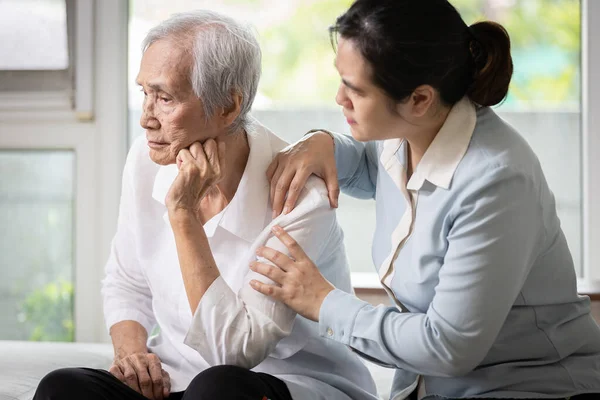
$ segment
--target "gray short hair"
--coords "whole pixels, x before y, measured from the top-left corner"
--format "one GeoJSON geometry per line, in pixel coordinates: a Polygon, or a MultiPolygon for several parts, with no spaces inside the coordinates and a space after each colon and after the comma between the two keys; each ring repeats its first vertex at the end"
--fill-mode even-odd
{"type": "Polygon", "coordinates": [[[209,10],[200,10],[175,14],[150,30],[142,44],[143,52],[155,42],[164,39],[175,39],[174,43],[190,46],[189,50],[193,58],[190,79],[194,93],[202,100],[207,118],[213,115],[218,107],[230,107],[232,103],[232,92],[237,92],[242,95],[241,112],[230,128],[230,132],[234,132],[241,128],[247,128],[250,120],[249,113],[256,95],[261,73],[261,50],[252,28],[224,15],[209,10]]]}

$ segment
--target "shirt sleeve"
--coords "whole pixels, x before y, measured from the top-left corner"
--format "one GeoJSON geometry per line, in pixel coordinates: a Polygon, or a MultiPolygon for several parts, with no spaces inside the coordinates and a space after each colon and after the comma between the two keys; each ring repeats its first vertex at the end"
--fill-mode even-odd
{"type": "Polygon", "coordinates": [[[353,197],[365,199],[375,198],[378,167],[378,162],[377,143],[372,141],[365,144],[356,140],[350,136],[334,133],[330,133],[334,139],[335,145],[335,157],[340,189],[345,193],[353,197]]]}
{"type": "Polygon", "coordinates": [[[359,352],[389,365],[423,375],[446,377],[460,376],[473,370],[481,363],[493,344],[524,284],[545,234],[541,219],[541,210],[535,185],[530,178],[504,167],[500,167],[473,182],[475,189],[457,199],[456,213],[447,238],[448,248],[440,272],[434,298],[426,313],[401,313],[395,308],[381,306],[375,307],[339,290],[332,292],[325,300],[320,312],[320,334],[350,346],[359,352]]]}
{"type": "MultiPolygon", "coordinates": [[[[259,364],[270,355],[280,341],[290,335],[297,314],[285,305],[254,290],[248,283],[253,279],[268,283],[274,283],[267,278],[250,270],[248,265],[242,267],[247,271],[242,287],[237,294],[230,288],[222,277],[216,279],[202,298],[193,316],[192,323],[185,339],[186,344],[197,351],[211,365],[235,365],[250,369],[259,364]]],[[[330,208],[324,184],[322,193],[311,192],[307,198],[305,191],[296,207],[292,212],[273,221],[283,227],[302,247],[312,260],[318,260],[330,231],[335,223],[335,212],[330,208]]],[[[270,234],[263,245],[289,255],[287,248],[274,235],[270,234]]],[[[302,348],[304,343],[297,343],[288,349],[288,353],[294,353],[302,348]]],[[[260,262],[269,262],[263,258],[260,262]]]]}
{"type": "Polygon", "coordinates": [[[134,199],[133,173],[135,154],[137,146],[133,145],[128,157],[123,174],[122,189],[117,226],[117,231],[112,242],[109,258],[105,267],[105,277],[102,283],[102,290],[104,313],[107,329],[119,322],[129,320],[139,322],[149,334],[156,323],[152,307],[152,294],[135,253],[134,235],[132,231],[132,221],[135,210],[134,199]]]}

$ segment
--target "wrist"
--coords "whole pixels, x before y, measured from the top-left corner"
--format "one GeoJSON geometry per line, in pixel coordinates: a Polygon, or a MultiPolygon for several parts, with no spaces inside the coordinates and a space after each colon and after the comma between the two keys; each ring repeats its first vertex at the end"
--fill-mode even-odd
{"type": "Polygon", "coordinates": [[[329,285],[328,287],[323,289],[318,297],[318,299],[315,305],[313,312],[313,319],[315,322],[319,322],[320,316],[320,312],[323,304],[326,298],[335,288],[333,285],[329,285]]]}
{"type": "Polygon", "coordinates": [[[199,222],[197,214],[195,211],[189,209],[178,207],[168,208],[168,217],[173,229],[185,229],[196,226],[199,222]]]}
{"type": "Polygon", "coordinates": [[[149,352],[146,346],[119,346],[114,349],[114,360],[116,361],[121,360],[125,358],[134,354],[146,354],[149,352]]]}

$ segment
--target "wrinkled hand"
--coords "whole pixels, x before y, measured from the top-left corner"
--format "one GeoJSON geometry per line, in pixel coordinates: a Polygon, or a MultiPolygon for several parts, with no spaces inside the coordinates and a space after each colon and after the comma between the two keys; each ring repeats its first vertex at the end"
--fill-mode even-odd
{"type": "Polygon", "coordinates": [[[283,212],[287,214],[295,207],[297,199],[310,175],[314,174],[325,181],[327,188],[331,207],[338,207],[339,187],[334,152],[334,142],[329,134],[322,132],[316,132],[306,136],[300,141],[283,149],[274,159],[267,170],[267,177],[271,186],[270,196],[273,207],[273,218],[283,212]]]}
{"type": "Polygon", "coordinates": [[[166,198],[166,205],[170,214],[180,211],[191,212],[197,216],[201,201],[212,186],[217,184],[222,178],[222,163],[224,159],[225,144],[221,141],[218,145],[214,139],[209,139],[203,144],[196,142],[191,145],[189,149],[182,149],[177,156],[177,164],[179,172],[176,178],[170,188],[166,198]]]}
{"type": "Polygon", "coordinates": [[[147,398],[153,400],[162,400],[169,397],[171,388],[170,376],[167,372],[163,370],[159,358],[155,354],[149,353],[135,353],[114,361],[109,370],[110,373],[122,382],[147,398]]]}
{"type": "Polygon", "coordinates": [[[252,270],[265,276],[280,286],[267,284],[254,280],[250,281],[251,286],[259,292],[284,303],[299,314],[308,319],[318,322],[320,309],[325,298],[335,287],[323,277],[318,269],[295,240],[281,228],[277,226],[273,228],[273,232],[278,238],[290,251],[291,258],[282,253],[270,248],[260,247],[256,254],[272,262],[275,266],[259,262],[254,262],[249,266],[252,270]]]}

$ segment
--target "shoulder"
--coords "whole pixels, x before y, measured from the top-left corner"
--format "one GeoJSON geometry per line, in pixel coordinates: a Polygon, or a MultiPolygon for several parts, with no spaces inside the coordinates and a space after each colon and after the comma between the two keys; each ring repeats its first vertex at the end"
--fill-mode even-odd
{"type": "Polygon", "coordinates": [[[476,181],[481,182],[503,180],[509,177],[520,177],[530,182],[538,184],[544,180],[541,166],[538,158],[530,146],[521,134],[489,108],[483,108],[477,111],[477,122],[468,148],[455,173],[454,180],[458,185],[476,181]]]}
{"type": "Polygon", "coordinates": [[[327,189],[325,183],[322,179],[313,175],[308,178],[302,194],[298,200],[298,206],[302,205],[307,208],[313,210],[322,209],[333,212],[335,211],[330,206],[327,189]]]}
{"type": "MultiPolygon", "coordinates": [[[[278,223],[282,226],[297,221],[302,220],[308,222],[313,219],[320,217],[322,218],[324,214],[328,214],[335,218],[335,213],[329,204],[327,189],[323,180],[315,176],[311,176],[307,180],[294,208],[287,216],[283,215],[277,218],[283,218],[278,223]]],[[[270,158],[266,161],[272,161],[280,151],[290,145],[284,140],[271,131],[257,120],[253,119],[250,129],[258,140],[254,143],[263,144],[269,147],[271,151],[263,153],[263,156],[270,158]]],[[[265,168],[269,164],[265,162],[265,168]]]]}
{"type": "Polygon", "coordinates": [[[275,222],[284,228],[292,226],[301,226],[308,230],[313,232],[318,236],[325,237],[338,227],[335,210],[330,206],[326,187],[324,182],[319,177],[311,176],[306,183],[298,199],[294,209],[286,215],[283,214],[276,218],[275,222]]]}

